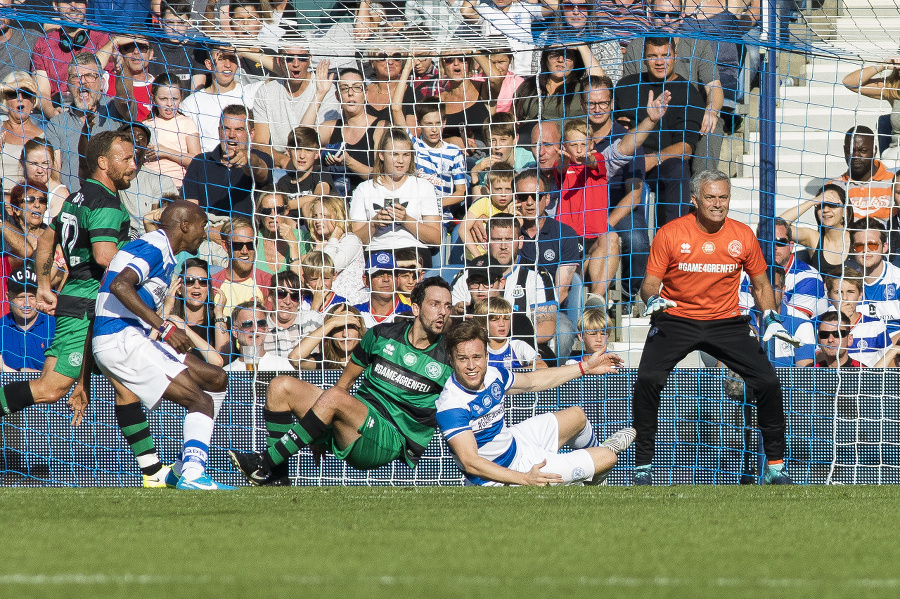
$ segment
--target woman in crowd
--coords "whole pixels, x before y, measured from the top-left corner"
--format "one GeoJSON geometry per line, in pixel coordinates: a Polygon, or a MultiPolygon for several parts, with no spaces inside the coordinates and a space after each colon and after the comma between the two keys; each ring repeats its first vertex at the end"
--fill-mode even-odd
{"type": "Polygon", "coordinates": [[[406,247],[435,247],[441,244],[441,211],[433,184],[424,179],[416,176],[413,146],[408,134],[402,129],[392,128],[386,132],[379,142],[375,157],[373,178],[362,183],[353,193],[350,209],[350,219],[354,224],[353,231],[367,247],[370,252],[380,250],[394,250],[406,247]]]}
{"type": "Polygon", "coordinates": [[[529,78],[517,89],[514,111],[521,133],[530,133],[531,128],[538,119],[545,121],[550,120],[560,121],[575,116],[581,116],[585,114],[581,104],[583,89],[581,81],[585,74],[602,76],[602,70],[592,55],[588,46],[583,43],[576,46],[556,46],[544,49],[541,54],[539,74],[529,78]]]}
{"type": "Polygon", "coordinates": [[[258,233],[256,252],[256,264],[257,268],[271,275],[285,270],[290,266],[297,272],[301,255],[305,252],[301,244],[297,221],[287,216],[288,206],[288,199],[285,194],[278,192],[257,192],[255,214],[258,233]]]}
{"type": "Polygon", "coordinates": [[[368,300],[362,281],[365,264],[362,242],[356,234],[349,230],[346,211],[346,204],[343,199],[333,196],[325,196],[306,205],[304,212],[308,233],[303,238],[312,251],[319,250],[331,258],[335,272],[332,289],[336,294],[345,298],[352,304],[363,303],[368,300]]]}
{"type": "MultiPolygon", "coordinates": [[[[44,220],[48,204],[47,187],[39,181],[28,180],[25,184],[17,184],[10,191],[7,212],[8,218],[4,218],[2,226],[3,253],[10,270],[21,268],[27,259],[32,259],[39,238],[48,227],[44,220]]],[[[55,288],[59,287],[65,274],[65,262],[61,247],[57,246],[54,259],[54,268],[51,278],[51,285],[55,288]]]]}
{"type": "Polygon", "coordinates": [[[345,367],[354,348],[358,345],[366,330],[358,309],[348,304],[337,304],[330,307],[326,313],[324,324],[308,335],[302,338],[299,344],[291,353],[289,358],[296,368],[306,370],[331,369],[341,370],[345,367]]]}
{"type": "Polygon", "coordinates": [[[182,88],[178,77],[168,73],[162,73],[155,78],[151,87],[151,99],[152,103],[151,114],[144,123],[153,131],[157,161],[145,163],[143,169],[163,174],[172,178],[177,187],[181,187],[186,169],[194,157],[202,152],[198,129],[194,120],[180,113],[179,109],[182,99],[182,88]]]}
{"type": "MultiPolygon", "coordinates": [[[[483,139],[482,127],[490,118],[493,112],[490,106],[491,93],[488,80],[477,81],[473,79],[475,68],[475,58],[462,55],[458,52],[445,52],[441,59],[441,68],[446,85],[445,89],[440,95],[440,100],[445,104],[446,114],[445,129],[452,129],[464,127],[472,131],[476,140],[486,144],[487,140],[483,139]]],[[[462,147],[467,145],[465,139],[448,134],[444,140],[462,147]]]]}
{"type": "Polygon", "coordinates": [[[840,185],[827,184],[820,195],[787,210],[780,217],[791,225],[794,240],[806,249],[797,251],[797,257],[822,272],[832,267],[839,266],[847,260],[850,250],[850,234],[845,227],[852,221],[853,208],[847,204],[845,190],[840,185]],[[793,224],[803,214],[813,207],[818,228],[802,227],[793,224]]]}
{"type": "MultiPolygon", "coordinates": [[[[374,81],[366,86],[366,109],[369,114],[376,117],[380,121],[391,121],[391,102],[400,80],[403,67],[408,57],[397,48],[389,47],[369,54],[369,60],[373,70],[374,81]]],[[[413,86],[405,85],[402,100],[402,108],[406,121],[401,123],[397,121],[394,126],[416,128],[414,105],[416,100],[413,86]]]]}
{"type": "MultiPolygon", "coordinates": [[[[594,3],[588,0],[568,0],[560,5],[560,9],[550,21],[546,30],[539,36],[537,46],[544,47],[555,44],[569,44],[580,42],[587,48],[600,68],[615,84],[622,75],[623,63],[623,54],[619,42],[611,31],[599,25],[594,3]],[[610,41],[593,41],[603,39],[610,41]]],[[[533,72],[541,72],[539,63],[542,54],[534,53],[535,62],[533,72]]]]}
{"type": "Polygon", "coordinates": [[[355,69],[345,69],[340,72],[336,93],[342,109],[342,119],[326,121],[316,126],[317,115],[322,101],[332,88],[332,79],[328,74],[329,64],[328,60],[321,60],[316,70],[316,101],[311,102],[300,124],[316,128],[323,151],[323,168],[327,167],[333,178],[335,193],[346,197],[371,174],[376,145],[382,136],[384,123],[366,112],[366,91],[362,73],[355,69]]]}
{"type": "Polygon", "coordinates": [[[49,205],[43,221],[47,224],[59,213],[65,200],[70,194],[68,187],[61,183],[59,165],[60,156],[54,147],[42,139],[36,138],[26,142],[20,157],[21,168],[25,180],[41,183],[48,189],[47,193],[49,205]]]}
{"type": "Polygon", "coordinates": [[[223,355],[229,352],[229,336],[221,302],[211,301],[213,287],[209,279],[207,262],[199,258],[188,258],[183,265],[181,273],[175,277],[168,291],[164,304],[164,314],[166,318],[176,324],[191,338],[202,358],[211,364],[219,366],[225,365],[223,355]]]}
{"type": "Polygon", "coordinates": [[[0,82],[0,93],[7,118],[0,126],[0,147],[3,151],[0,155],[0,172],[2,176],[3,189],[8,193],[14,185],[24,180],[23,173],[20,169],[20,160],[24,146],[30,140],[43,137],[45,132],[30,118],[38,97],[38,87],[32,76],[24,71],[12,71],[0,82]]]}

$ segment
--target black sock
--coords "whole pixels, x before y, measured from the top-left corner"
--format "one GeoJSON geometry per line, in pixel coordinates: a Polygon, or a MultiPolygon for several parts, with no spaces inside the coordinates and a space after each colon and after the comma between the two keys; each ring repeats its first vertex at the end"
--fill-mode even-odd
{"type": "Polygon", "coordinates": [[[156,452],[155,443],[150,433],[149,425],[140,403],[133,403],[124,405],[116,405],[114,409],[118,425],[125,439],[135,456],[142,473],[149,476],[156,474],[162,467],[156,452]]]}
{"type": "Polygon", "coordinates": [[[327,431],[328,427],[310,408],[297,424],[291,427],[286,434],[263,453],[265,462],[271,469],[287,460],[290,456],[295,454],[303,447],[322,436],[327,431]]]}
{"type": "Polygon", "coordinates": [[[34,404],[34,400],[29,381],[17,381],[0,388],[0,416],[3,416],[18,412],[34,404]]]}

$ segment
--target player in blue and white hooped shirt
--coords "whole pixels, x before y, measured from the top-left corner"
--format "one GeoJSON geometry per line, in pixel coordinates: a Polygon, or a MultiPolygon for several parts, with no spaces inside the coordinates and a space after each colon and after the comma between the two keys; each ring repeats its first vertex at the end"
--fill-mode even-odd
{"type": "MultiPolygon", "coordinates": [[[[160,218],[160,229],[127,244],[114,256],[101,282],[93,326],[93,355],[97,365],[114,387],[117,405],[143,404],[146,409],[154,409],[162,398],[181,405],[189,411],[184,418],[182,463],[173,467],[166,485],[189,490],[229,490],[235,488],[213,481],[205,472],[216,409],[224,399],[227,388],[227,373],[189,352],[194,347],[188,336],[174,325],[158,315],[175,268],[175,254],[185,251],[196,252],[205,237],[206,214],[196,204],[176,200],[165,209],[160,218]]],[[[144,456],[136,455],[139,463],[144,456]]]]}
{"type": "Polygon", "coordinates": [[[635,436],[634,429],[623,429],[600,444],[581,407],[572,407],[558,412],[541,414],[511,427],[505,423],[505,395],[546,390],[587,374],[602,374],[616,371],[622,360],[614,354],[596,354],[579,364],[519,373],[488,366],[487,334],[481,326],[470,320],[456,325],[446,336],[447,349],[454,372],[436,402],[438,425],[468,483],[475,485],[495,485],[600,484],[616,462],[618,453],[628,448],[635,436]],[[574,450],[568,453],[558,453],[567,444],[574,450]]]}

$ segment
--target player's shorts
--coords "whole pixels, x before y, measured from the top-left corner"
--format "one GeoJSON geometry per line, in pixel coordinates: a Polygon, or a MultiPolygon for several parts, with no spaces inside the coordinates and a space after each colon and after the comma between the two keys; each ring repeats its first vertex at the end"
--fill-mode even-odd
{"type": "MultiPolygon", "coordinates": [[[[564,484],[579,483],[594,476],[594,461],[586,450],[577,450],[567,453],[558,453],[559,422],[553,413],[545,413],[528,419],[510,428],[516,442],[516,454],[508,468],[525,474],[536,464],[546,460],[547,464],[540,471],[554,473],[562,476],[564,484]]],[[[495,485],[498,483],[488,483],[488,485],[495,485]]]]}
{"type": "Polygon", "coordinates": [[[363,400],[356,398],[367,406],[368,412],[363,424],[357,431],[362,435],[344,449],[340,449],[331,432],[331,448],[335,457],[344,461],[351,467],[361,470],[371,470],[382,466],[402,457],[405,451],[405,439],[390,421],[383,416],[368,403],[363,400]]]}
{"type": "Polygon", "coordinates": [[[86,338],[91,320],[87,315],[81,318],[60,316],[56,318],[56,327],[54,337],[50,347],[45,352],[45,357],[55,357],[57,360],[53,371],[76,381],[80,374],[86,338]]]}
{"type": "Polygon", "coordinates": [[[178,353],[166,343],[152,340],[142,331],[134,327],[128,327],[116,333],[95,337],[93,341],[93,352],[98,367],[105,376],[116,379],[136,395],[148,410],[154,409],[161,399],[171,380],[187,368],[184,362],[187,355],[178,353]]]}

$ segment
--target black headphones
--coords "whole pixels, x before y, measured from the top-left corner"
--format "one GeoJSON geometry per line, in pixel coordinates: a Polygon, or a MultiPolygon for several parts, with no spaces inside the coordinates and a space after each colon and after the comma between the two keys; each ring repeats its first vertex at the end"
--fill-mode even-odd
{"type": "Polygon", "coordinates": [[[79,29],[75,32],[74,37],[70,37],[69,33],[63,27],[60,31],[59,47],[63,52],[70,53],[83,49],[90,42],[88,33],[83,29],[79,29]]]}

